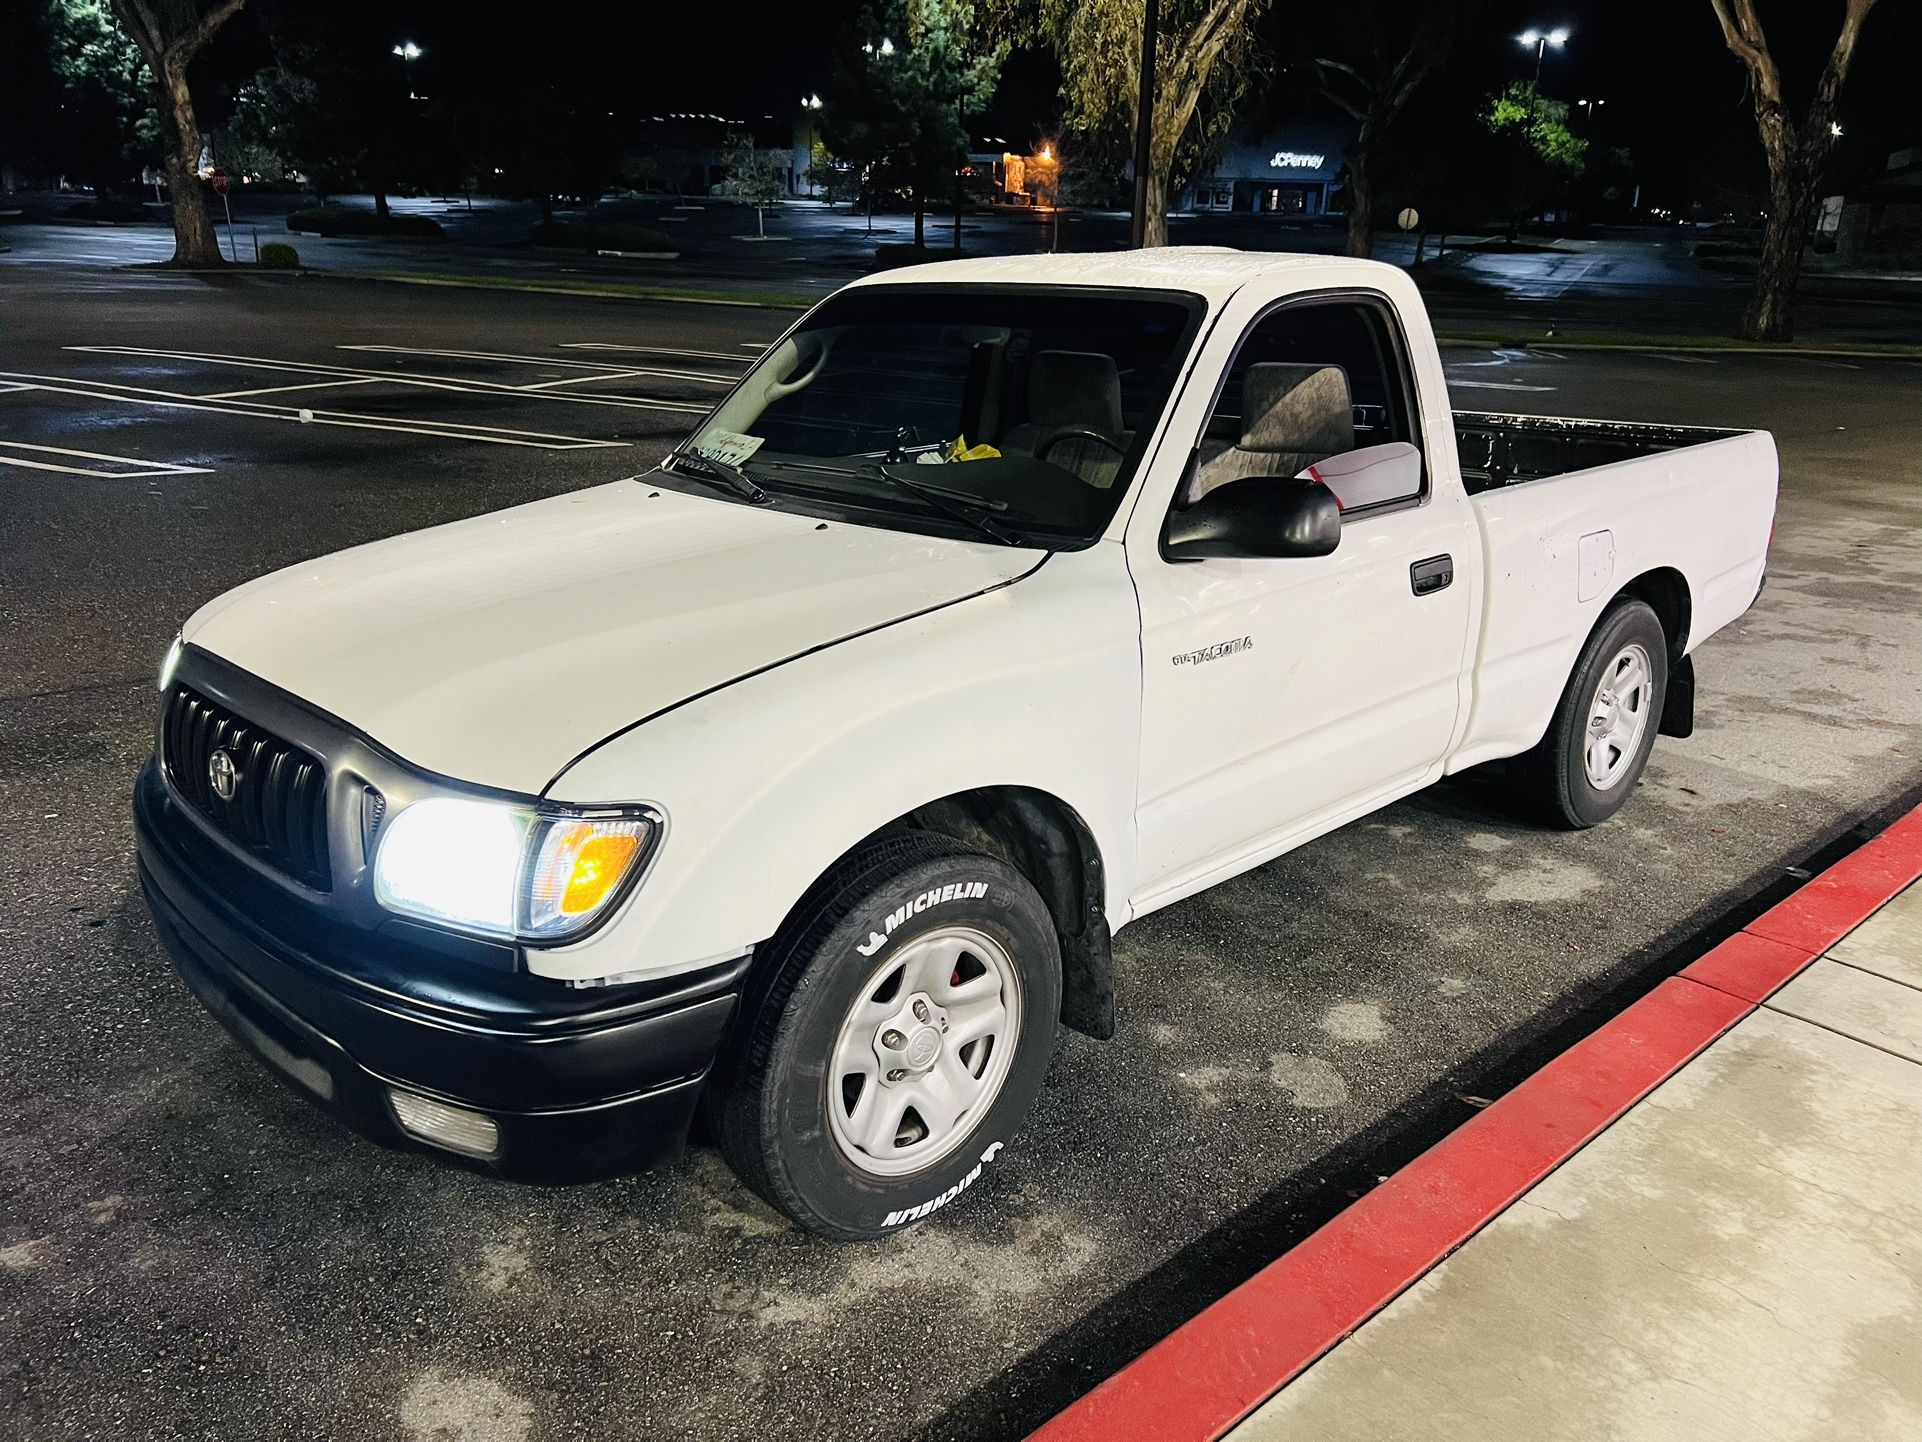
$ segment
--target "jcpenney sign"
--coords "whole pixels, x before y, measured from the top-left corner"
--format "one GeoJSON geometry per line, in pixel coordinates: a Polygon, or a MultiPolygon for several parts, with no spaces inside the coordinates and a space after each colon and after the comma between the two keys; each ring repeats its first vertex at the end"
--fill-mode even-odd
{"type": "Polygon", "coordinates": [[[1325,154],[1296,152],[1278,149],[1268,161],[1269,166],[1273,168],[1284,168],[1318,170],[1322,168],[1326,159],[1325,154]]]}

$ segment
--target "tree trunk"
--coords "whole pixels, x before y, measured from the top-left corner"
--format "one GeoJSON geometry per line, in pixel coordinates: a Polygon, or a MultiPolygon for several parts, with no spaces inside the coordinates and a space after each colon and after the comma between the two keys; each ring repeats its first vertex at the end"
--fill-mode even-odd
{"type": "Polygon", "coordinates": [[[1350,156],[1347,192],[1347,227],[1345,255],[1358,258],[1369,258],[1372,253],[1374,202],[1366,152],[1358,145],[1350,156]]]}
{"type": "Polygon", "coordinates": [[[542,219],[542,225],[550,228],[553,224],[553,199],[551,194],[543,193],[541,197],[542,219]]]}
{"type": "Polygon", "coordinates": [[[211,267],[225,264],[201,188],[198,171],[202,141],[184,69],[169,69],[160,82],[173,123],[175,140],[166,157],[176,247],[171,263],[178,266],[211,267]]]}
{"type": "Polygon", "coordinates": [[[1757,273],[1756,290],[1743,318],[1743,336],[1754,341],[1788,342],[1793,339],[1793,306],[1802,266],[1804,248],[1813,200],[1812,178],[1800,157],[1791,157],[1772,178],[1770,206],[1757,273]]]}
{"type": "Polygon", "coordinates": [[[388,199],[384,189],[377,184],[373,190],[373,196],[375,212],[377,223],[381,228],[385,228],[389,219],[389,208],[388,199]]]}
{"type": "Polygon", "coordinates": [[[1167,209],[1171,180],[1170,171],[1166,163],[1151,163],[1148,178],[1146,204],[1147,213],[1144,218],[1143,235],[1143,248],[1159,247],[1168,245],[1167,209]]]}
{"type": "Polygon", "coordinates": [[[914,191],[914,245],[918,250],[924,247],[925,198],[918,186],[914,191]]]}

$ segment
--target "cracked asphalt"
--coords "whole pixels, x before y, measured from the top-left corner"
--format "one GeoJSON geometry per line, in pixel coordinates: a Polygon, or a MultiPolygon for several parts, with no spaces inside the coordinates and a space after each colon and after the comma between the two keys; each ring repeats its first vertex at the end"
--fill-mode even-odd
{"type": "Polygon", "coordinates": [[[1698,653],[1698,734],[1658,743],[1646,785],[1616,821],[1583,835],[1550,834],[1514,819],[1492,774],[1461,777],[1127,929],[1118,938],[1121,1036],[1107,1044],[1064,1033],[1041,1105],[1021,1140],[967,1200],[893,1243],[849,1249],[796,1234],[701,1148],[650,1176],[552,1191],[497,1183],[361,1143],[268,1078],[174,981],[137,893],[128,800],[155,719],[151,676],[180,619],[206,598],[263,570],[371,538],[637,472],[689,423],[707,384],[621,369],[726,374],[739,365],[661,350],[744,356],[787,323],[782,313],[377,285],[47,271],[0,276],[0,1430],[9,1437],[530,1439],[1014,1437],[1261,1262],[1608,1003],[1682,961],[1811,857],[1914,796],[1922,782],[1922,366],[1913,362],[1449,351],[1458,405],[1774,429],[1786,481],[1770,583],[1756,609],[1698,653]]]}

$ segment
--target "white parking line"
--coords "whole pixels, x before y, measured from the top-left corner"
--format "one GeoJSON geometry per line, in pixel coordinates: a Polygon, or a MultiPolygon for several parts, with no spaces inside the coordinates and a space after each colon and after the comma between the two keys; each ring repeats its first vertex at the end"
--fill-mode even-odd
{"type": "Polygon", "coordinates": [[[1446,382],[1450,388],[1476,388],[1523,392],[1552,392],[1558,388],[1553,386],[1471,380],[1449,377],[1446,382]]]}
{"type": "Polygon", "coordinates": [[[418,434],[437,438],[555,450],[629,447],[626,441],[576,437],[455,422],[386,418],[361,413],[311,410],[256,401],[210,401],[202,396],[102,382],[76,381],[69,377],[0,372],[0,380],[19,380],[33,383],[27,389],[135,405],[214,412],[222,414],[337,427],[418,434]]]}
{"type": "Polygon", "coordinates": [[[328,389],[380,383],[372,377],[345,378],[208,394],[203,399],[233,399],[254,396],[317,389],[328,389]]]}
{"type": "Polygon", "coordinates": [[[1843,361],[1807,356],[1785,355],[1773,355],[1770,359],[1786,360],[1819,367],[1855,370],[1862,369],[1859,365],[1843,361]]]}
{"type": "Polygon", "coordinates": [[[1651,351],[1638,353],[1644,357],[1684,364],[1711,365],[1718,363],[1712,358],[1651,351]]]}
{"type": "MultiPolygon", "coordinates": [[[[560,343],[563,349],[582,349],[639,353],[719,360],[739,364],[749,364],[753,358],[730,353],[691,349],[644,345],[599,342],[560,343]]],[[[766,347],[756,345],[760,350],[766,347]]]]}
{"type": "MultiPolygon", "coordinates": [[[[0,464],[102,479],[121,479],[193,474],[212,474],[212,468],[177,464],[11,440],[0,440],[0,447],[75,458],[111,462],[144,468],[133,470],[104,470],[93,467],[80,467],[10,455],[0,454],[0,464]]],[[[26,386],[10,386],[9,389],[33,389],[26,386]]]]}
{"type": "MultiPolygon", "coordinates": [[[[517,388],[522,391],[539,391],[559,387],[588,384],[637,377],[662,375],[662,372],[646,370],[597,372],[560,378],[527,384],[517,388]]],[[[708,383],[725,385],[733,383],[728,378],[700,377],[708,383]]]]}
{"type": "MultiPolygon", "coordinates": [[[[441,349],[420,349],[388,345],[339,345],[342,350],[365,351],[485,360],[502,363],[585,369],[601,373],[604,378],[612,378],[616,375],[647,376],[688,380],[710,384],[732,384],[730,380],[695,371],[660,369],[641,369],[565,358],[441,349]]],[[[524,386],[517,389],[537,389],[539,386],[524,386]]]]}
{"type": "MultiPolygon", "coordinates": [[[[79,352],[192,360],[202,364],[313,375],[362,377],[403,386],[490,396],[527,394],[522,388],[504,383],[455,377],[427,376],[381,370],[335,366],[322,363],[292,362],[263,357],[119,346],[68,346],[63,349],[79,352]]],[[[678,402],[660,398],[552,395],[541,398],[576,404],[648,410],[663,410],[705,414],[709,407],[693,402],[678,402]]]]}

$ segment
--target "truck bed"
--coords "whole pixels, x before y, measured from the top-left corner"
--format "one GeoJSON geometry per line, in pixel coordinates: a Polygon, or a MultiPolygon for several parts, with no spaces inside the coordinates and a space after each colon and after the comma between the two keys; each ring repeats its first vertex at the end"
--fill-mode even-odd
{"type": "Polygon", "coordinates": [[[1454,420],[1463,481],[1470,495],[1626,460],[1746,434],[1740,430],[1561,417],[1455,411],[1454,420]]]}

